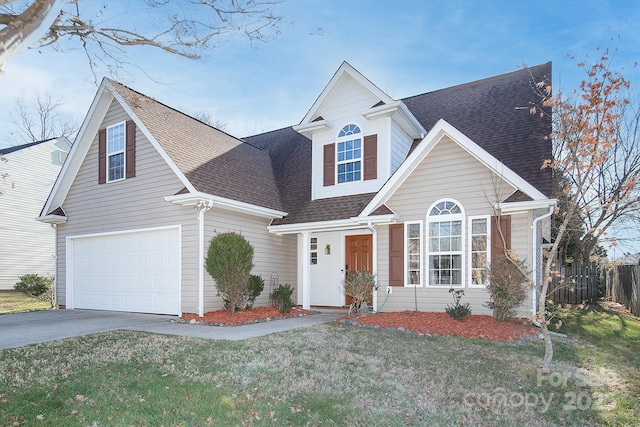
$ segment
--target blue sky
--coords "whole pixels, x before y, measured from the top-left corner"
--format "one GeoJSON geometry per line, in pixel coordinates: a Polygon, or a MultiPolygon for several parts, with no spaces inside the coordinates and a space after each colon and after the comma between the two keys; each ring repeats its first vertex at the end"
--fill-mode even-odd
{"type": "MultiPolygon", "coordinates": [[[[595,47],[619,47],[615,64],[627,67],[625,74],[632,83],[640,82],[640,70],[630,67],[640,56],[640,3],[632,0],[606,1],[578,0],[550,1],[366,0],[285,0],[275,11],[285,17],[280,36],[268,43],[251,45],[242,37],[232,38],[197,62],[148,48],[125,51],[125,59],[132,64],[120,80],[131,87],[164,103],[190,114],[206,111],[216,120],[225,123],[227,132],[240,137],[296,124],[302,119],[342,61],[347,61],[393,98],[400,98],[512,71],[524,66],[553,61],[554,89],[573,90],[584,75],[567,56],[579,59],[595,55],[595,47]]],[[[0,148],[12,144],[8,134],[13,127],[9,115],[18,96],[30,98],[36,93],[48,93],[64,102],[62,109],[81,123],[96,92],[96,87],[82,52],[68,44],[62,53],[50,49],[30,50],[10,59],[0,80],[0,148]]],[[[116,25],[128,17],[140,22],[142,0],[111,3],[103,16],[116,25]]],[[[80,0],[81,8],[88,1],[80,0]]]]}

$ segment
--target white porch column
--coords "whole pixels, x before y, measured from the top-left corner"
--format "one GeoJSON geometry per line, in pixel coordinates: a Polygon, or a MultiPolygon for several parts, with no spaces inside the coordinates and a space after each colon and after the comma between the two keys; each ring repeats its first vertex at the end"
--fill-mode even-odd
{"type": "MultiPolygon", "coordinates": [[[[369,223],[369,229],[371,230],[372,234],[372,272],[377,282],[378,278],[377,273],[378,261],[377,257],[378,253],[377,242],[377,229],[369,223]]],[[[374,310],[378,310],[378,291],[373,291],[373,296],[372,303],[374,310]]]]}
{"type": "Polygon", "coordinates": [[[298,240],[299,244],[298,251],[299,249],[299,261],[300,273],[299,277],[301,282],[300,285],[302,289],[302,305],[303,309],[310,310],[310,254],[309,250],[310,246],[310,234],[308,231],[304,231],[298,240]]]}

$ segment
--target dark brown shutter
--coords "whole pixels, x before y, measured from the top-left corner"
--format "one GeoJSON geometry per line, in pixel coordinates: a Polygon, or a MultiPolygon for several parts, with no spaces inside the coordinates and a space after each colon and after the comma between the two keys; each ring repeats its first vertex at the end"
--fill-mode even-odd
{"type": "Polygon", "coordinates": [[[404,286],[404,276],[405,272],[404,265],[404,224],[391,224],[389,227],[389,286],[404,286]]]}
{"type": "Polygon", "coordinates": [[[364,137],[364,148],[363,152],[364,162],[364,169],[363,176],[364,180],[371,180],[377,178],[377,135],[370,135],[364,137]]]}
{"type": "Polygon", "coordinates": [[[106,183],[106,129],[101,129],[98,133],[98,169],[98,183],[102,184],[106,183]]]}
{"type": "Polygon", "coordinates": [[[130,178],[135,177],[136,171],[136,128],[135,124],[132,120],[126,121],[126,178],[130,178]]]}
{"type": "Polygon", "coordinates": [[[323,147],[323,186],[331,186],[335,184],[335,144],[328,144],[323,147]]]}
{"type": "Polygon", "coordinates": [[[494,262],[505,256],[504,255],[505,244],[507,250],[511,250],[511,216],[506,216],[503,215],[499,216],[491,216],[491,261],[494,262]],[[501,236],[500,230],[502,230],[502,234],[501,236]],[[504,246],[503,243],[503,236],[504,238],[504,246]]]}

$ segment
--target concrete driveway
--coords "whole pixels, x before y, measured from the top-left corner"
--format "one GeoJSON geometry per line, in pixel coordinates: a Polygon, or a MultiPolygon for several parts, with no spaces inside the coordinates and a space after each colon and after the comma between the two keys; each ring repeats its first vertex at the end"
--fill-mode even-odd
{"type": "Polygon", "coordinates": [[[32,344],[103,332],[120,329],[150,332],[154,333],[197,337],[215,340],[241,340],[328,322],[343,316],[341,312],[324,312],[305,316],[234,327],[218,327],[203,325],[192,325],[172,322],[177,316],[147,314],[107,311],[85,310],[52,310],[0,315],[0,349],[14,348],[32,344]]]}

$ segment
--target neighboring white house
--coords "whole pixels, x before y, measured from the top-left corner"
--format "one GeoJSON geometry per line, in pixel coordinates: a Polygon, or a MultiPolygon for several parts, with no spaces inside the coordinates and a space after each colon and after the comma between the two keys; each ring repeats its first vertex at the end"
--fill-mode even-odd
{"type": "MultiPolygon", "coordinates": [[[[255,248],[253,273],[268,279],[273,276],[296,287],[297,303],[303,306],[343,306],[349,302],[339,284],[347,272],[366,269],[376,274],[381,287],[372,297],[373,306],[392,311],[413,309],[416,296],[419,311],[443,311],[451,299],[449,287],[463,288],[474,313],[488,313],[487,273],[491,260],[508,249],[527,262],[539,283],[543,238],[549,238],[547,226],[553,209],[551,171],[540,167],[551,155],[551,118],[530,114],[529,108],[540,101],[534,89],[537,82],[551,82],[551,63],[402,99],[393,99],[346,62],[341,65],[298,125],[240,139],[233,137],[117,82],[105,79],[99,89],[61,173],[38,220],[57,225],[57,298],[62,307],[175,314],[221,309],[222,302],[202,265],[209,240],[219,232],[239,231],[255,248]]],[[[536,300],[532,291],[519,313],[530,316],[536,300]]],[[[268,304],[268,286],[256,302],[256,306],[268,304]]]]}
{"type": "Polygon", "coordinates": [[[49,194],[71,147],[71,143],[63,137],[6,148],[0,150],[4,160],[0,161],[0,242],[0,289],[12,289],[21,275],[32,273],[43,275],[55,273],[55,228],[48,224],[36,221],[41,209],[49,194]]]}

